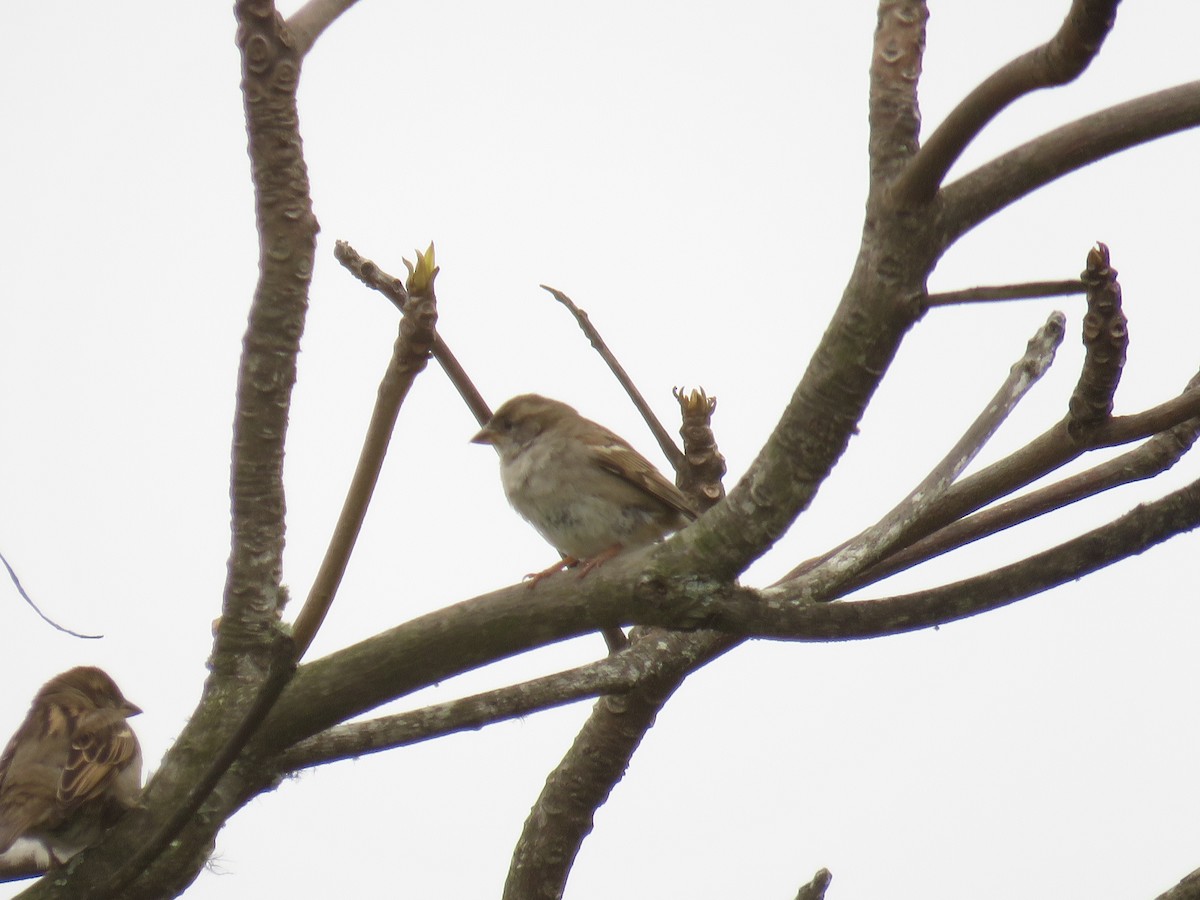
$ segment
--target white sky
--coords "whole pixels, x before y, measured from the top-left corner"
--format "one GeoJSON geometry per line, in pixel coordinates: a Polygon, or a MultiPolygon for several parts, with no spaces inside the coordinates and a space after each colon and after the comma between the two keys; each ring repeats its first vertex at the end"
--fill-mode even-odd
{"type": "MultiPolygon", "coordinates": [[[[603,366],[539,282],[562,288],[585,308],[662,416],[674,422],[673,385],[701,385],[720,399],[714,426],[735,480],[767,436],[839,297],[857,248],[866,183],[866,82],[874,3],[361,3],[320,40],[303,73],[300,116],[322,235],[288,446],[288,585],[303,598],[331,528],[395,333],[395,311],[340,270],[330,251],[340,237],[397,274],[414,247],[437,241],[441,331],[493,405],[526,389],[558,395],[651,451],[653,444],[603,366]]],[[[52,632],[0,583],[0,739],[16,727],[37,687],[52,674],[83,661],[104,665],[147,713],[135,721],[152,769],[195,706],[226,569],[228,449],[237,353],[257,266],[233,18],[228,5],[116,1],[104,4],[23,3],[9,8],[0,38],[0,546],[49,615],[105,640],[83,643],[52,632]]],[[[694,675],[664,711],[597,820],[569,883],[567,897],[787,898],[822,865],[835,873],[831,897],[1153,897],[1199,864],[1196,542],[1190,535],[1100,576],[978,619],[888,641],[822,646],[754,642],[694,675]]],[[[246,808],[220,835],[214,865],[188,897],[378,895],[451,898],[498,896],[512,846],[542,783],[589,711],[582,705],[308,774],[246,808]]],[[[1196,369],[1197,135],[1187,135],[1096,165],[998,217],[948,253],[931,289],[1077,275],[1094,240],[1107,241],[1123,284],[1133,337],[1117,412],[1133,412],[1173,395],[1196,369]]],[[[555,554],[506,507],[490,451],[466,443],[475,424],[434,365],[407,403],[361,542],[315,656],[545,566],[555,554]]],[[[976,414],[1053,307],[1068,311],[1071,330],[1055,368],[984,455],[991,461],[1060,417],[1078,370],[1080,299],[935,311],[912,332],[847,455],[811,510],[747,580],[759,585],[873,521],[916,482],[976,414]]],[[[1099,107],[1195,77],[1200,6],[1189,0],[1126,3],[1103,54],[1076,86],[1022,100],[969,150],[966,166],[1099,107]]],[[[934,3],[921,98],[930,127],[985,73],[1052,34],[1067,2],[934,3]]],[[[874,595],[965,575],[1075,534],[1198,475],[1194,458],[1149,489],[1134,487],[961,554],[874,595]]],[[[409,707],[575,665],[603,652],[598,635],[555,647],[403,701],[409,707]]]]}

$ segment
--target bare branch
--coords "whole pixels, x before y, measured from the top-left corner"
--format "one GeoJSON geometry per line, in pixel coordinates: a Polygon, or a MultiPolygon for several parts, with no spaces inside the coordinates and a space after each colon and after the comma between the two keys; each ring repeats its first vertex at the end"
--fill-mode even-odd
{"type": "Polygon", "coordinates": [[[899,172],[917,150],[919,141],[920,121],[917,90],[922,67],[928,11],[926,3],[919,0],[880,0],[870,71],[869,116],[870,135],[869,140],[870,190],[874,196],[899,172]]]}
{"type": "Polygon", "coordinates": [[[514,852],[503,894],[504,900],[521,900],[532,897],[560,897],[580,846],[592,828],[594,812],[607,800],[610,791],[621,780],[632,756],[664,704],[683,681],[687,674],[739,643],[736,638],[707,632],[688,634],[649,629],[642,633],[635,631],[631,649],[648,642],[663,668],[659,674],[641,682],[637,689],[626,694],[601,698],[562,762],[553,770],[530,814],[514,852]]]}
{"type": "Polygon", "coordinates": [[[306,55],[320,35],[344,12],[354,5],[357,0],[311,0],[294,13],[287,21],[287,26],[293,37],[298,55],[302,57],[306,55]]]}
{"type": "Polygon", "coordinates": [[[478,729],[490,724],[567,704],[584,698],[627,691],[657,671],[661,664],[651,645],[642,642],[626,651],[574,669],[476,695],[378,719],[338,726],[300,742],[273,761],[278,773],[283,774],[304,768],[408,745],[459,731],[478,729]]]}
{"type": "Polygon", "coordinates": [[[1010,285],[977,287],[956,291],[931,294],[926,298],[926,308],[932,308],[969,303],[1006,301],[1024,299],[1039,299],[1048,297],[1081,294],[1086,292],[1086,286],[1079,279],[1058,281],[1034,282],[1010,285]]]}
{"type": "Polygon", "coordinates": [[[1017,99],[1038,89],[1069,83],[1084,71],[1099,51],[1112,25],[1119,0],[1075,0],[1057,34],[1045,44],[1009,62],[978,85],[947,117],[912,160],[895,184],[893,195],[901,205],[928,202],[936,193],[946,174],[965,148],[995,116],[1017,99]]]}
{"type": "Polygon", "coordinates": [[[843,589],[847,593],[993,534],[1118,486],[1151,478],[1171,468],[1192,446],[1200,435],[1200,418],[1193,418],[1153,437],[1140,447],[1076,475],[1021,497],[953,523],[883,560],[846,584],[843,589]]]}
{"type": "MultiPolygon", "coordinates": [[[[1177,426],[1200,414],[1200,389],[1194,379],[1181,395],[1141,413],[1109,419],[1088,435],[1086,444],[1077,443],[1067,435],[1065,422],[1058,423],[1016,452],[952,486],[942,498],[928,510],[905,538],[915,543],[938,532],[963,517],[1025,486],[1057,469],[1091,449],[1115,446],[1146,438],[1177,426]]],[[[811,572],[850,542],[846,542],[833,550],[800,564],[780,580],[781,584],[811,572]]],[[[877,579],[873,577],[867,579],[865,571],[862,578],[851,579],[847,584],[860,585],[877,579]]],[[[890,564],[885,562],[876,571],[886,571],[890,564]]]]}
{"type": "Polygon", "coordinates": [[[713,625],[743,634],[805,641],[861,639],[897,634],[963,619],[1004,606],[1077,579],[1146,550],[1170,538],[1200,527],[1200,481],[1196,481],[1158,500],[1139,506],[1117,519],[1076,538],[1002,568],[947,585],[910,594],[874,600],[827,603],[807,590],[802,580],[775,591],[764,602],[750,603],[735,595],[708,605],[713,625]]]}
{"type": "MultiPolygon", "coordinates": [[[[401,406],[416,376],[424,369],[436,336],[436,301],[433,282],[438,269],[434,268],[420,291],[410,284],[392,354],[378,390],[376,402],[358,462],[331,539],[305,603],[294,624],[292,635],[297,658],[303,657],[330,608],[355,544],[380,473],[401,406]]],[[[428,263],[433,264],[431,245],[428,263]]],[[[418,253],[419,261],[426,259],[418,253]]]]}
{"type": "MultiPolygon", "coordinates": [[[[351,245],[344,241],[338,241],[335,246],[335,258],[366,286],[383,294],[402,312],[409,299],[402,280],[385,272],[373,262],[361,256],[351,245]]],[[[440,335],[435,333],[431,353],[439,363],[480,425],[485,424],[491,417],[491,410],[463,368],[440,335]]]]}
{"type": "Polygon", "coordinates": [[[821,868],[813,877],[810,882],[802,886],[797,893],[795,900],[824,900],[826,892],[832,880],[832,876],[828,869],[821,868]]]}
{"type": "Polygon", "coordinates": [[[1087,286],[1088,310],[1083,322],[1083,337],[1086,353],[1079,380],[1069,402],[1067,429],[1073,439],[1081,440],[1086,433],[1099,427],[1111,417],[1114,396],[1125,361],[1129,338],[1127,320],[1121,308],[1121,287],[1116,278],[1118,272],[1111,268],[1108,247],[1101,243],[1088,254],[1087,267],[1082,277],[1087,286]]]}
{"type": "Polygon", "coordinates": [[[607,345],[591,321],[586,311],[579,308],[564,292],[543,284],[539,286],[548,292],[570,312],[593,347],[609,367],[647,424],[672,468],[678,471],[682,462],[682,453],[661,422],[654,413],[628,374],[607,345]]]}
{"type": "Polygon", "coordinates": [[[844,583],[886,557],[889,552],[902,544],[923,519],[929,509],[943,497],[948,489],[1028,391],[1052,364],[1055,353],[1064,336],[1065,316],[1056,311],[1030,340],[1025,353],[1011,368],[1008,376],[993,398],[951,450],[908,496],[875,524],[820,558],[796,569],[782,580],[783,585],[802,574],[809,589],[826,596],[835,591],[834,585],[844,583]]]}
{"type": "Polygon", "coordinates": [[[1200,126],[1200,81],[1195,81],[1129,101],[1087,116],[1040,136],[985,164],[942,189],[942,216],[948,245],[981,222],[1038,188],[1105,157],[1157,138],[1200,126]]]}
{"type": "MultiPolygon", "coordinates": [[[[32,897],[136,897],[131,881],[141,880],[142,890],[158,890],[146,881],[147,862],[170,843],[271,706],[291,667],[278,665],[282,642],[278,621],[288,594],[281,584],[284,535],[283,453],[300,340],[304,327],[317,232],[299,134],[296,95],[300,64],[272,3],[237,0],[236,14],[259,243],[259,278],[251,306],[239,367],[231,464],[231,547],[222,616],[202,701],[143,794],[140,806],[122,818],[100,844],[72,860],[68,877],[42,880],[27,893],[32,897]]],[[[179,872],[168,872],[163,879],[179,878],[179,872]]]]}
{"type": "Polygon", "coordinates": [[[1200,868],[1182,878],[1179,883],[1159,896],[1155,900],[1200,900],[1200,868]]]}

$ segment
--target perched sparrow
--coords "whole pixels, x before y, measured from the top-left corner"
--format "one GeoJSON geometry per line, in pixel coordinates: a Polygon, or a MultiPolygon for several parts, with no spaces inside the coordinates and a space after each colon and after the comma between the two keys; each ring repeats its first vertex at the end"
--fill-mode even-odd
{"type": "Polygon", "coordinates": [[[76,667],[51,679],[37,692],[28,714],[0,757],[0,854],[22,836],[43,842],[55,861],[62,862],[99,839],[124,811],[136,804],[141,791],[141,754],[138,742],[126,719],[142,711],[126,700],[113,680],[97,667],[76,667]]]}
{"type": "Polygon", "coordinates": [[[698,515],[685,496],[648,461],[620,437],[561,402],[531,393],[512,398],[499,408],[485,427],[471,439],[475,443],[492,444],[499,453],[502,484],[511,504],[564,558],[562,562],[532,576],[534,584],[564,567],[584,562],[579,577],[626,548],[648,545],[683,527],[698,515]]]}

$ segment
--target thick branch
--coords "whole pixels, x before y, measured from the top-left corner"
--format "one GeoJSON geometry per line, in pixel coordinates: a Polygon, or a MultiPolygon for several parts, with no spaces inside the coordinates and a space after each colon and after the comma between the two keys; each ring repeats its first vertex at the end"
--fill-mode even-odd
{"type": "Polygon", "coordinates": [[[979,84],[947,117],[912,160],[894,186],[894,196],[900,205],[924,204],[933,198],[946,174],[968,145],[996,115],[1017,99],[1039,89],[1069,83],[1084,71],[1099,51],[1112,26],[1119,0],[1075,0],[1057,34],[1045,44],[1011,61],[979,84]]]}
{"type": "Polygon", "coordinates": [[[917,0],[881,0],[878,6],[878,17],[870,69],[869,128],[870,191],[876,195],[908,161],[918,148],[920,123],[917,89],[922,67],[928,11],[926,4],[917,0]]]}
{"type": "Polygon", "coordinates": [[[278,620],[287,596],[280,583],[284,534],[283,449],[314,257],[317,226],[312,210],[299,133],[295,94],[300,66],[273,6],[242,0],[236,4],[243,64],[243,85],[259,236],[259,279],[251,306],[239,370],[231,467],[231,547],[222,619],[203,700],[145,792],[140,807],[124,817],[100,845],[72,862],[69,877],[40,880],[27,897],[133,897],[140,891],[169,895],[163,885],[190,882],[203,864],[208,847],[192,845],[180,848],[178,869],[157,868],[153,877],[144,874],[152,857],[169,844],[257,724],[259,712],[272,701],[275,682],[266,681],[280,650],[278,620]],[[128,885],[133,877],[141,879],[138,889],[128,885]]]}
{"type": "Polygon", "coordinates": [[[948,245],[984,220],[1033,191],[1061,177],[1106,157],[1145,142],[1200,126],[1200,81],[1195,81],[1126,102],[1087,116],[1045,134],[987,163],[942,189],[942,220],[948,245]]]}
{"type": "Polygon", "coordinates": [[[1176,885],[1156,898],[1156,900],[1200,900],[1200,868],[1185,877],[1176,885]]]}
{"type": "Polygon", "coordinates": [[[634,635],[633,649],[647,642],[654,646],[654,655],[664,662],[663,671],[628,694],[601,698],[567,754],[551,774],[529,816],[513,855],[503,894],[504,900],[525,900],[561,898],[579,848],[592,828],[594,812],[605,802],[661,708],[690,672],[738,643],[732,636],[709,633],[687,634],[651,629],[634,635]]]}

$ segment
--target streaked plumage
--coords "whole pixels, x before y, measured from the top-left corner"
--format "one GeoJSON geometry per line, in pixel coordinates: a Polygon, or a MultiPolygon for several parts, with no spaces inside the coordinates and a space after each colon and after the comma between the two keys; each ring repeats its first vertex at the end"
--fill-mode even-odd
{"type": "Polygon", "coordinates": [[[126,719],[142,711],[126,699],[106,672],[96,667],[76,667],[49,680],[35,696],[28,714],[0,756],[0,854],[22,836],[41,841],[59,863],[98,840],[125,810],[135,805],[141,792],[141,754],[139,744],[126,719]]]}

